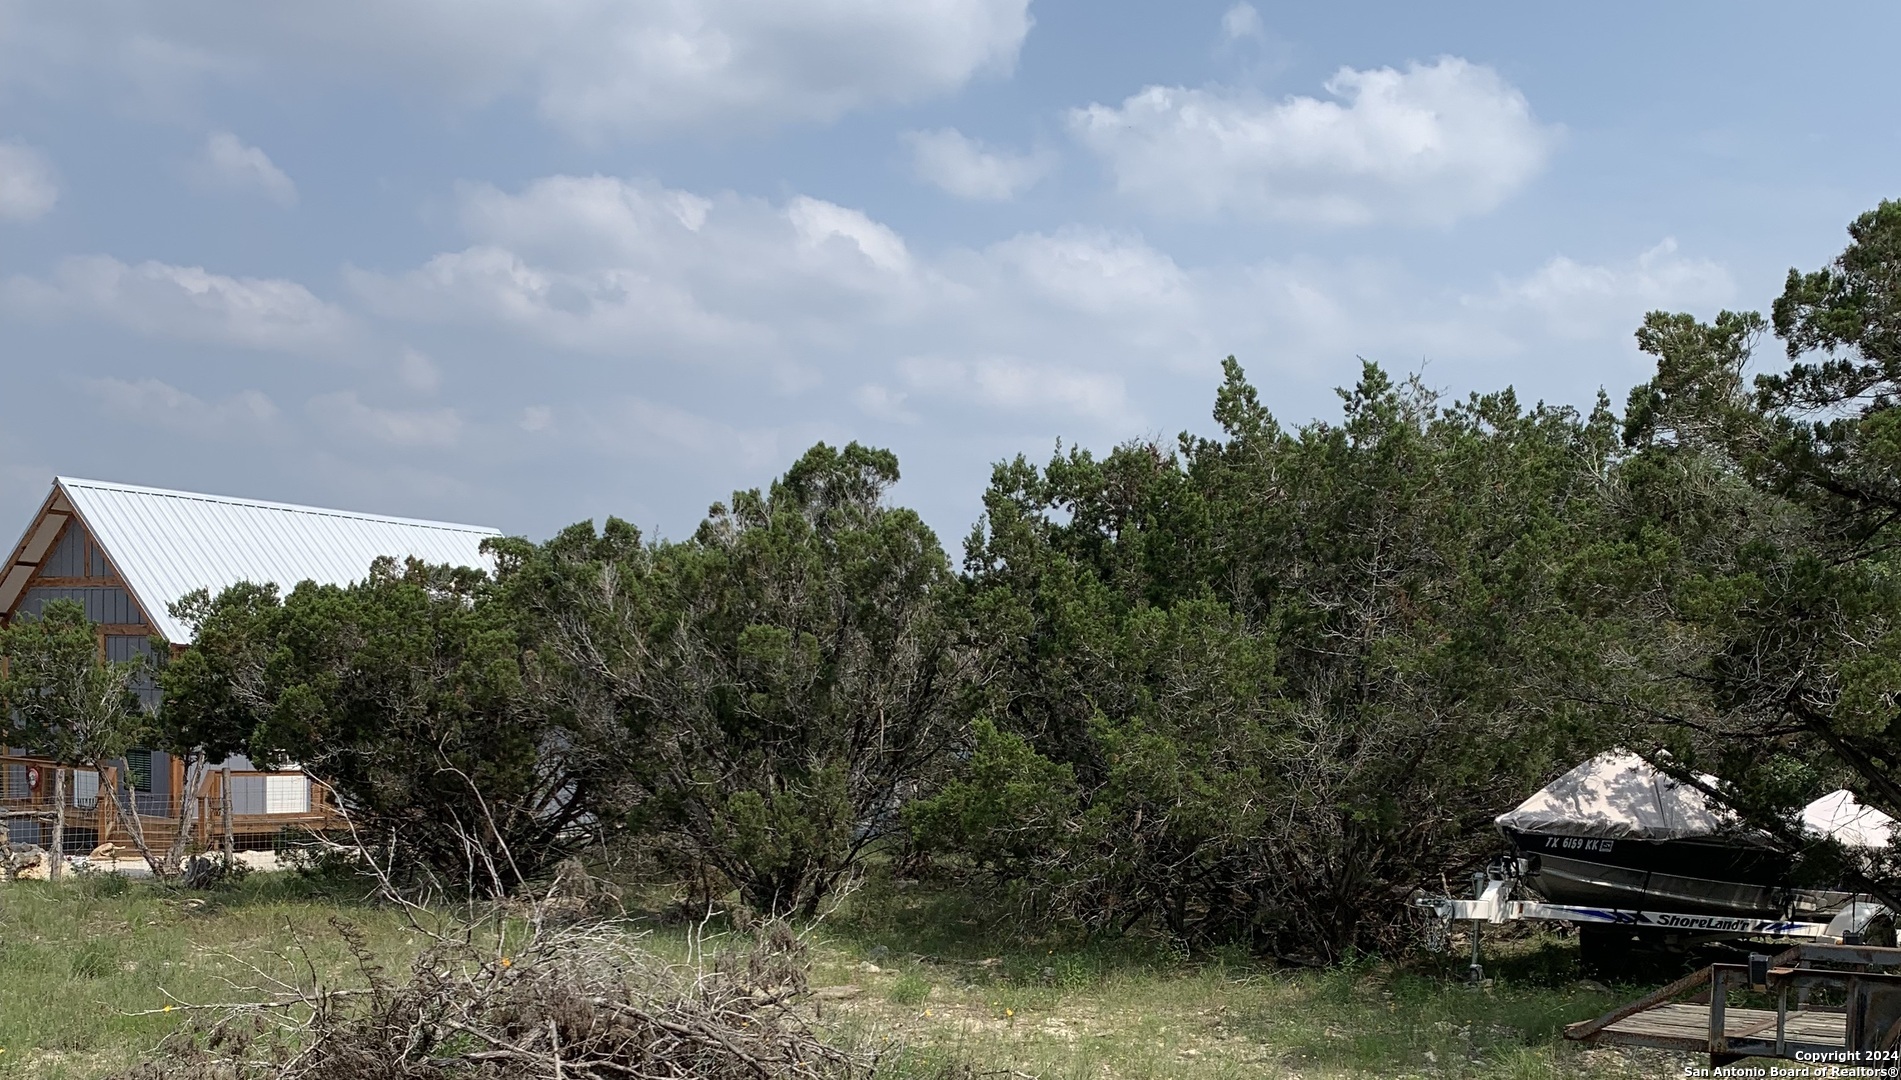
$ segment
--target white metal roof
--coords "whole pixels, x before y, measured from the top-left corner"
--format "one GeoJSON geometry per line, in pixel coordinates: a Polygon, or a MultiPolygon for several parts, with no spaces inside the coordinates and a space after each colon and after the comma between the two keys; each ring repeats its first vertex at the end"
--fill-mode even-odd
{"type": "Polygon", "coordinates": [[[60,477],[55,483],[166,641],[183,644],[192,640],[188,628],[170,615],[169,605],[196,589],[219,590],[242,581],[276,584],[285,593],[304,580],[337,585],[363,580],[377,556],[414,557],[429,563],[488,568],[491,561],[479,551],[482,541],[501,534],[494,528],[400,518],[60,477]]]}

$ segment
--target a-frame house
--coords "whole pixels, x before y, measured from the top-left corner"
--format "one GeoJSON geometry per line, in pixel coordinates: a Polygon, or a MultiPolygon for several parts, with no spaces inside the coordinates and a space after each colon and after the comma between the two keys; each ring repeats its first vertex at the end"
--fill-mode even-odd
{"type": "MultiPolygon", "coordinates": [[[[0,571],[0,626],[62,598],[79,601],[98,630],[101,656],[116,661],[149,654],[153,648],[188,649],[191,629],[170,614],[170,605],[199,588],[215,593],[237,582],[273,583],[286,592],[304,580],[341,585],[362,579],[380,555],[476,568],[489,565],[480,544],[501,534],[495,529],[59,477],[0,571]]],[[[210,778],[216,790],[185,791],[185,765],[168,754],[137,752],[125,761],[116,780],[127,801],[157,822],[176,817],[185,800],[216,797],[247,829],[272,831],[315,812],[311,783],[299,773],[262,773],[236,758],[210,778]]],[[[30,748],[0,748],[0,805],[42,804],[49,796],[45,764],[30,757],[30,748]]],[[[80,771],[68,798],[77,811],[96,807],[99,775],[80,771]]],[[[88,849],[101,835],[81,822],[65,845],[69,852],[88,849]]],[[[9,826],[16,841],[44,842],[31,819],[14,819],[9,826]]],[[[148,684],[139,691],[149,704],[156,704],[158,691],[148,684]]]]}

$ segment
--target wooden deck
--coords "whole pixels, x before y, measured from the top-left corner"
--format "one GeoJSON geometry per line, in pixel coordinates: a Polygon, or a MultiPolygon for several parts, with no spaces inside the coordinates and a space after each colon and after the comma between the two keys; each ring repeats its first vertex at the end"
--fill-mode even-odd
{"type": "MultiPolygon", "coordinates": [[[[1627,1045],[1707,1052],[1711,1044],[1711,1005],[1673,1003],[1660,1005],[1612,1023],[1596,1033],[1594,1041],[1627,1045]]],[[[1787,1014],[1783,1035],[1788,1049],[1840,1050],[1845,1044],[1847,1018],[1842,1012],[1792,1011],[1787,1014]]],[[[1776,1011],[1729,1007],[1723,1013],[1723,1037],[1732,1043],[1776,1042],[1776,1011]]]]}
{"type": "MultiPolygon", "coordinates": [[[[267,846],[287,831],[326,832],[342,828],[344,820],[332,790],[299,772],[216,769],[205,774],[195,796],[155,795],[124,789],[118,771],[110,766],[101,771],[62,765],[46,758],[0,753],[0,816],[11,822],[32,822],[43,835],[63,801],[68,853],[84,854],[93,844],[129,844],[126,826],[100,788],[107,785],[119,791],[124,814],[135,814],[150,846],[157,849],[170,848],[183,822],[191,821],[190,846],[195,850],[215,850],[229,839],[233,846],[248,848],[267,846]],[[307,796],[293,805],[271,812],[241,812],[226,784],[267,783],[273,778],[290,778],[307,783],[307,796]],[[85,846],[75,852],[72,845],[83,837],[85,846]],[[55,799],[55,790],[63,785],[64,799],[55,799]]],[[[45,843],[46,835],[28,842],[45,843]]]]}

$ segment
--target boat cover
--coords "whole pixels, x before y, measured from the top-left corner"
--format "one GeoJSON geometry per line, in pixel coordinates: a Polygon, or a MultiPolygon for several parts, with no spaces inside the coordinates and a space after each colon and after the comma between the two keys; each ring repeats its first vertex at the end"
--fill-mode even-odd
{"type": "Polygon", "coordinates": [[[1669,840],[1708,836],[1736,829],[1733,818],[1720,808],[1710,806],[1700,790],[1670,778],[1635,754],[1612,750],[1577,766],[1496,820],[1498,827],[1524,832],[1583,837],[1669,840]]]}
{"type": "Polygon", "coordinates": [[[1833,838],[1847,847],[1860,848],[1885,848],[1889,842],[1895,820],[1879,810],[1861,805],[1849,791],[1843,789],[1825,795],[1804,807],[1801,817],[1804,828],[1818,835],[1833,838]]]}

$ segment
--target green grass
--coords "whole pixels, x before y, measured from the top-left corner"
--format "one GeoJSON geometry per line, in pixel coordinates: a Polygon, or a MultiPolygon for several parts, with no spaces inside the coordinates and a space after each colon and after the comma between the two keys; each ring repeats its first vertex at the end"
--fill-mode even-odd
{"type": "MultiPolygon", "coordinates": [[[[1547,937],[1503,943],[1487,951],[1494,982],[1480,989],[1459,983],[1460,960],[1419,968],[1366,959],[1325,971],[1289,971],[1234,952],[1195,957],[1154,938],[1091,939],[1081,935],[1020,931],[991,904],[947,890],[875,881],[826,918],[812,935],[815,986],[855,986],[857,993],[820,999],[820,1025],[835,1037],[883,1051],[883,1080],[943,1080],[951,1063],[978,1074],[1014,1072],[1054,1080],[1221,1080],[1261,1077],[1496,1077],[1517,1079],[1681,1074],[1681,1059],[1585,1052],[1561,1039],[1562,1025],[1598,1014],[1630,996],[1578,981],[1573,946],[1547,937]]],[[[0,893],[0,1076],[88,1080],[128,1064],[176,1027],[179,1014],[136,1015],[176,1001],[217,1002],[247,996],[234,987],[258,982],[250,967],[281,971],[286,957],[305,953],[320,971],[347,973],[352,962],[330,920],[341,917],[356,927],[388,970],[399,972],[419,944],[397,912],[326,894],[294,875],[270,873],[211,894],[185,894],[109,881],[59,887],[24,882],[0,893]]],[[[687,956],[689,929],[648,919],[648,948],[675,959],[687,956]]]]}
{"type": "Polygon", "coordinates": [[[875,879],[825,924],[826,957],[814,981],[860,984],[868,991],[839,1005],[833,1022],[859,1040],[904,1045],[893,1075],[935,1076],[944,1061],[963,1060],[978,1073],[1019,1073],[1056,1080],[1261,1077],[1499,1077],[1516,1079],[1681,1074],[1681,1060],[1663,1055],[1637,1059],[1607,1051],[1586,1052],[1562,1039],[1563,1025],[1600,1014],[1638,992],[1635,988],[1608,989],[1579,979],[1574,944],[1548,936],[1505,941],[1488,949],[1489,985],[1473,988],[1462,983],[1463,958],[1407,967],[1367,958],[1326,971],[1288,970],[1254,960],[1241,951],[1192,958],[1165,941],[1150,938],[1096,939],[1052,932],[1020,933],[992,907],[949,891],[895,887],[875,879]]]}
{"type": "Polygon", "coordinates": [[[401,960],[414,950],[409,933],[395,912],[347,904],[316,893],[291,875],[257,875],[229,891],[186,895],[113,879],[66,885],[22,881],[0,891],[0,1076],[63,1080],[96,1077],[128,1064],[178,1026],[179,1014],[134,1015],[181,1001],[205,1003],[230,1000],[236,992],[227,981],[256,982],[247,965],[284,975],[288,957],[305,955],[321,970],[343,971],[350,959],[328,920],[337,916],[356,926],[378,952],[401,960]]]}

